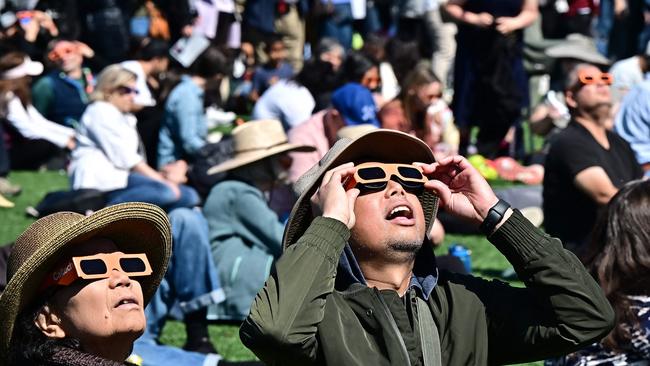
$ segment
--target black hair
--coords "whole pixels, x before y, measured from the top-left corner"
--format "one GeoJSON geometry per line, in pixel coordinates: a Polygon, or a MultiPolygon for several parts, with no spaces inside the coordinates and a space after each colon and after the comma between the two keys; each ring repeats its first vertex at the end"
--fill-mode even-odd
{"type": "Polygon", "coordinates": [[[32,305],[22,311],[18,316],[15,323],[7,357],[9,365],[34,365],[43,364],[53,356],[56,351],[62,348],[67,348],[81,351],[81,344],[79,340],[72,338],[55,339],[47,337],[35,324],[35,320],[41,308],[48,303],[48,299],[52,296],[42,296],[32,305]]]}
{"type": "Polygon", "coordinates": [[[338,78],[334,72],[332,64],[328,62],[317,59],[312,59],[305,62],[301,70],[293,79],[296,83],[301,85],[308,89],[312,94],[317,93],[332,91],[340,85],[338,78]]]}
{"type": "Polygon", "coordinates": [[[265,42],[264,46],[264,50],[267,54],[271,51],[271,47],[275,44],[280,42],[281,44],[282,40],[282,39],[280,35],[276,34],[273,34],[269,35],[265,42]]]}
{"type": "Polygon", "coordinates": [[[169,58],[169,43],[164,40],[156,38],[145,38],[140,42],[140,46],[135,54],[135,58],[146,61],[149,61],[155,58],[169,58]]]}
{"type": "Polygon", "coordinates": [[[593,277],[597,280],[615,311],[616,319],[616,326],[602,342],[608,349],[624,350],[631,339],[630,329],[640,321],[631,307],[629,296],[650,295],[650,245],[650,233],[647,229],[650,219],[650,180],[637,180],[628,183],[610,200],[605,211],[601,213],[592,234],[590,243],[581,259],[593,277]]]}
{"type": "Polygon", "coordinates": [[[209,46],[206,50],[202,52],[189,68],[190,73],[194,75],[209,79],[213,78],[218,75],[229,75],[232,67],[232,63],[226,55],[225,53],[215,46],[209,46]]]}
{"type": "Polygon", "coordinates": [[[344,62],[343,61],[342,69],[343,75],[346,81],[359,83],[363,78],[367,71],[374,67],[378,67],[378,63],[375,59],[360,52],[354,51],[348,53],[344,62]]]}
{"type": "Polygon", "coordinates": [[[420,60],[418,43],[414,41],[407,42],[399,40],[396,38],[391,38],[386,45],[386,56],[387,60],[391,65],[398,81],[403,80],[410,71],[413,70],[420,60]]]}

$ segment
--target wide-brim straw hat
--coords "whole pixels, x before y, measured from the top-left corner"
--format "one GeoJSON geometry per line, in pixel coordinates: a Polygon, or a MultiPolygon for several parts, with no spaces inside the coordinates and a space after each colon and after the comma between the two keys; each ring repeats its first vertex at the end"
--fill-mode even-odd
{"type": "Polygon", "coordinates": [[[208,174],[216,174],[237,168],[263,159],[278,154],[295,151],[298,152],[310,152],[315,150],[315,147],[306,145],[294,144],[290,143],[280,121],[274,120],[257,120],[247,122],[237,127],[232,131],[233,141],[233,157],[226,161],[208,169],[208,174]]]}
{"type": "Polygon", "coordinates": [[[573,59],[597,65],[606,66],[610,65],[610,60],[598,52],[594,39],[590,37],[579,34],[569,34],[565,41],[548,48],[545,53],[549,56],[555,58],[564,58],[573,59]]]}
{"type": "MultiPolygon", "coordinates": [[[[293,208],[284,232],[283,243],[284,248],[294,244],[304,233],[314,219],[310,199],[317,190],[324,175],[329,170],[344,163],[353,162],[357,163],[369,161],[376,161],[390,163],[404,163],[409,164],[414,162],[433,163],[435,159],[431,150],[426,143],[415,137],[402,132],[384,129],[377,129],[366,133],[354,139],[345,138],[338,140],[319,162],[298,179],[294,186],[294,191],[300,196],[293,208]]],[[[426,233],[428,233],[434,221],[438,206],[438,197],[433,193],[424,189],[418,196],[423,208],[426,225],[426,233]]]]}
{"type": "Polygon", "coordinates": [[[166,271],[172,249],[172,241],[170,224],[165,212],[155,205],[143,203],[126,203],[107,207],[88,216],[70,212],[60,212],[41,218],[28,227],[16,240],[7,264],[7,285],[0,298],[0,366],[5,364],[16,318],[22,310],[29,306],[38,295],[39,289],[45,276],[69,251],[73,247],[92,238],[105,238],[114,242],[118,249],[126,253],[145,253],[150,263],[153,273],[149,276],[137,278],[142,288],[145,304],[149,302],[159,285],[166,271]]]}

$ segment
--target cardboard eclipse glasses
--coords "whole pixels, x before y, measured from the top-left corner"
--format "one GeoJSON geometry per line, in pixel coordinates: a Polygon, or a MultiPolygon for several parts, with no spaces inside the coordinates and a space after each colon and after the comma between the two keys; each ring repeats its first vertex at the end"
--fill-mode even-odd
{"type": "Polygon", "coordinates": [[[399,183],[406,189],[413,190],[422,188],[428,179],[423,173],[420,167],[410,164],[389,164],[377,162],[369,162],[356,165],[356,170],[353,176],[347,179],[344,183],[345,190],[349,190],[353,188],[372,190],[379,190],[384,189],[387,185],[388,181],[392,179],[399,183]]]}
{"type": "Polygon", "coordinates": [[[128,277],[143,276],[151,275],[152,269],[145,253],[134,254],[127,254],[120,252],[114,252],[114,253],[72,257],[72,258],[58,265],[46,276],[40,289],[42,291],[53,286],[68,286],[80,278],[89,280],[109,278],[113,269],[118,269],[125,273],[128,277]]]}
{"type": "Polygon", "coordinates": [[[578,74],[579,80],[582,84],[587,85],[594,84],[600,82],[607,85],[611,85],[614,79],[613,75],[609,73],[596,73],[586,70],[581,70],[578,74]]]}

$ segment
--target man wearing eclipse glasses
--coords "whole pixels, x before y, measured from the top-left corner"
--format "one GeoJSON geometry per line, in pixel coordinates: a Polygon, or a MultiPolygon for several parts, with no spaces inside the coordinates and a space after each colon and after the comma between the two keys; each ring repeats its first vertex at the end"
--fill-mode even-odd
{"type": "Polygon", "coordinates": [[[643,173],[629,144],[616,133],[609,131],[612,126],[612,101],[610,87],[613,81],[611,74],[603,73],[595,66],[585,63],[576,65],[569,73],[565,85],[565,99],[571,115],[571,119],[567,127],[561,132],[549,139],[549,149],[545,164],[544,191],[544,208],[545,228],[548,233],[561,239],[567,249],[578,252],[583,244],[589,241],[589,235],[594,225],[600,208],[607,204],[616,193],[625,183],[642,177],[643,173]]]}
{"type": "Polygon", "coordinates": [[[301,193],[288,221],[283,241],[284,253],[254,303],[240,330],[241,340],[267,365],[486,365],[531,361],[569,352],[606,335],[614,324],[613,312],[601,290],[574,255],[563,249],[561,242],[547,236],[495,195],[486,181],[463,157],[455,156],[436,162],[429,147],[417,138],[397,131],[374,130],[352,140],[340,139],[318,164],[305,173],[295,185],[301,193]],[[449,212],[479,227],[512,264],[527,288],[515,288],[503,283],[438,270],[433,252],[425,237],[433,222],[439,203],[449,212]]]}

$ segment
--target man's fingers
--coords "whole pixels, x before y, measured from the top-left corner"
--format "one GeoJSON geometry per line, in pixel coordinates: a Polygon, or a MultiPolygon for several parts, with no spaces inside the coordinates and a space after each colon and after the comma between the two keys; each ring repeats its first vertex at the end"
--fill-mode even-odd
{"type": "Polygon", "coordinates": [[[325,185],[329,183],[334,173],[339,170],[344,169],[348,169],[355,166],[352,162],[348,162],[350,163],[343,164],[329,170],[325,173],[321,182],[321,185],[325,185]]]}
{"type": "Polygon", "coordinates": [[[432,191],[439,197],[443,207],[447,207],[448,204],[451,200],[451,192],[448,186],[442,182],[438,180],[431,180],[425,183],[424,188],[432,191]]]}

